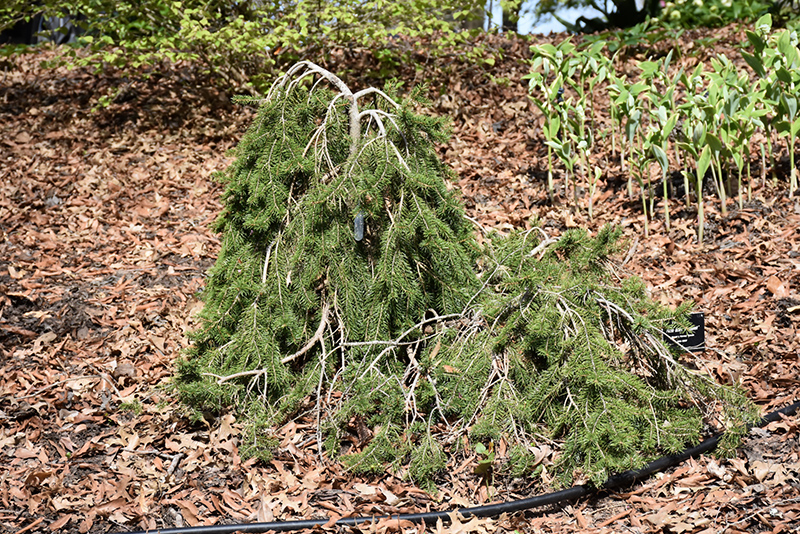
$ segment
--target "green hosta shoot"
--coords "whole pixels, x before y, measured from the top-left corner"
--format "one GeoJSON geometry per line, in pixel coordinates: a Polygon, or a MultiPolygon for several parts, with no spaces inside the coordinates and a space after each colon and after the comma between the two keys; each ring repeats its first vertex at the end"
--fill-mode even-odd
{"type": "MultiPolygon", "coordinates": [[[[648,198],[652,198],[652,185],[650,175],[650,167],[652,162],[651,141],[651,135],[646,135],[642,141],[634,147],[633,151],[634,161],[634,167],[631,174],[637,179],[639,186],[642,209],[644,217],[644,230],[645,236],[649,236],[649,221],[652,211],[648,205],[648,198]]],[[[648,131],[653,132],[654,128],[651,127],[648,131]]]]}
{"type": "Polygon", "coordinates": [[[548,43],[530,47],[534,58],[531,62],[532,72],[527,75],[532,100],[543,113],[545,120],[543,131],[548,149],[548,192],[552,201],[554,197],[552,181],[552,153],[556,155],[566,168],[568,181],[572,183],[574,208],[578,209],[578,169],[591,190],[593,180],[588,162],[594,141],[594,111],[592,105],[594,89],[609,76],[611,63],[602,52],[606,42],[598,41],[586,49],[578,51],[568,38],[556,47],[548,43]],[[570,97],[563,96],[565,86],[570,89],[570,97]]]}
{"type": "MultiPolygon", "coordinates": [[[[754,80],[726,57],[719,56],[710,60],[710,68],[699,62],[691,73],[681,71],[670,76],[671,52],[662,59],[638,62],[639,76],[634,80],[611,71],[613,63],[603,55],[615,42],[593,39],[588,47],[575,46],[568,40],[558,46],[542,45],[532,47],[539,90],[544,94],[548,75],[571,88],[572,96],[559,108],[548,106],[546,123],[559,126],[557,136],[552,126],[544,129],[548,153],[555,152],[567,170],[567,179],[575,182],[576,168],[583,170],[591,191],[593,178],[587,167],[595,137],[602,139],[604,135],[587,135],[586,124],[597,124],[590,97],[598,84],[604,84],[610,96],[609,114],[615,127],[609,130],[612,153],[616,154],[618,144],[622,172],[627,174],[628,196],[633,198],[633,180],[638,180],[646,219],[653,215],[653,197],[647,167],[658,162],[665,187],[665,221],[669,228],[669,211],[665,178],[669,172],[669,161],[676,161],[679,167],[697,162],[701,154],[706,154],[723,215],[727,214],[727,199],[736,179],[739,207],[743,206],[746,174],[748,199],[752,197],[752,179],[750,175],[751,141],[761,132],[766,139],[762,160],[768,156],[776,182],[775,139],[785,138],[789,162],[789,194],[794,196],[800,176],[796,168],[795,148],[800,131],[800,51],[796,32],[785,30],[771,32],[771,18],[766,14],[746,34],[750,49],[742,51],[743,58],[756,75],[754,80]],[[598,69],[595,77],[587,75],[587,67],[598,69]],[[668,131],[675,131],[676,143],[671,143],[668,131]],[[632,154],[636,161],[628,162],[632,154]],[[558,121],[552,119],[560,112],[558,121]]],[[[685,168],[683,173],[687,208],[690,204],[690,182],[700,183],[704,179],[685,168]]],[[[696,191],[699,218],[702,211],[702,191],[696,191]]],[[[552,160],[548,157],[548,175],[552,177],[552,160]]]]}
{"type": "MultiPolygon", "coordinates": [[[[611,104],[613,117],[617,120],[621,134],[620,139],[620,157],[622,171],[626,170],[626,153],[632,153],[636,132],[641,122],[642,112],[638,104],[638,99],[645,96],[648,85],[641,83],[627,84],[624,79],[615,76],[612,80],[612,85],[609,86],[609,91],[612,97],[611,104]]],[[[628,192],[629,198],[633,196],[631,176],[628,178],[628,192]]]]}
{"type": "Polygon", "coordinates": [[[797,170],[795,164],[795,140],[800,132],[800,116],[798,116],[798,100],[796,96],[783,93],[780,98],[780,107],[783,120],[776,123],[776,129],[780,137],[787,137],[787,145],[790,161],[790,196],[792,196],[797,189],[797,170]]]}
{"type": "Polygon", "coordinates": [[[750,148],[751,140],[757,130],[765,130],[763,119],[768,111],[763,105],[765,94],[762,90],[754,91],[747,74],[742,74],[732,84],[732,95],[729,102],[726,102],[725,113],[734,128],[730,133],[730,144],[732,148],[732,156],[738,172],[739,208],[743,207],[742,169],[745,168],[747,173],[747,194],[748,202],[752,197],[752,183],[750,167],[750,148]]]}
{"type": "MultiPolygon", "coordinates": [[[[657,64],[658,68],[653,78],[667,87],[666,91],[660,92],[654,83],[649,92],[652,108],[648,138],[651,151],[661,170],[665,221],[666,229],[670,229],[669,201],[667,176],[669,172],[669,159],[667,154],[670,150],[670,137],[679,120],[679,113],[676,107],[675,96],[675,88],[682,75],[682,70],[670,80],[668,70],[672,55],[672,50],[664,60],[657,64]]],[[[654,195],[651,199],[651,214],[653,211],[654,195]]]]}
{"type": "MultiPolygon", "coordinates": [[[[630,112],[626,114],[626,119],[624,128],[626,144],[633,155],[635,153],[640,155],[644,153],[640,144],[636,144],[637,136],[637,132],[641,123],[643,114],[642,110],[638,108],[633,108],[630,112]]],[[[629,197],[633,197],[632,182],[631,177],[628,178],[628,191],[629,197]]],[[[633,164],[641,169],[642,162],[637,161],[633,164]]],[[[630,93],[628,97],[633,97],[630,93]]]]}
{"type": "MultiPolygon", "coordinates": [[[[698,242],[702,243],[703,239],[704,217],[703,194],[703,180],[711,160],[711,150],[705,142],[706,132],[704,123],[695,118],[696,122],[692,122],[688,118],[684,124],[684,140],[678,144],[684,151],[692,156],[696,163],[696,173],[693,181],[698,209],[698,242]]],[[[690,176],[689,171],[684,171],[684,183],[687,184],[690,176]]],[[[689,190],[687,186],[687,196],[689,190]]]]}
{"type": "MultiPolygon", "coordinates": [[[[567,109],[571,112],[568,123],[570,125],[569,132],[577,152],[577,158],[580,162],[580,166],[581,172],[584,176],[587,183],[591,184],[591,176],[588,165],[589,155],[594,142],[594,136],[592,130],[587,127],[585,109],[586,101],[585,96],[573,107],[568,105],[567,109]]],[[[573,196],[575,209],[577,210],[579,206],[578,201],[578,187],[577,182],[573,179],[573,196]]]]}
{"type": "MultiPolygon", "coordinates": [[[[575,165],[578,160],[578,156],[573,147],[575,140],[575,135],[566,135],[564,139],[552,140],[547,141],[547,146],[550,147],[566,167],[568,180],[572,182],[575,199],[577,202],[577,188],[575,174],[575,165]]],[[[563,117],[567,112],[562,112],[563,117]]]]}
{"type": "Polygon", "coordinates": [[[698,242],[702,244],[704,236],[704,221],[703,190],[703,179],[711,163],[712,155],[710,146],[706,145],[702,150],[697,160],[696,188],[698,207],[698,242]]]}
{"type": "Polygon", "coordinates": [[[590,177],[589,199],[588,210],[590,220],[594,219],[593,218],[593,201],[596,191],[597,184],[599,180],[602,175],[602,171],[599,167],[594,167],[593,173],[590,177]]]}
{"type": "Polygon", "coordinates": [[[561,116],[559,100],[563,91],[563,77],[559,73],[551,83],[547,85],[545,76],[539,73],[528,74],[532,100],[542,113],[544,117],[543,133],[547,144],[547,162],[548,167],[547,184],[549,199],[554,202],[553,167],[552,159],[553,147],[552,143],[558,143],[561,136],[561,116]],[[533,95],[541,95],[540,99],[533,95]]]}

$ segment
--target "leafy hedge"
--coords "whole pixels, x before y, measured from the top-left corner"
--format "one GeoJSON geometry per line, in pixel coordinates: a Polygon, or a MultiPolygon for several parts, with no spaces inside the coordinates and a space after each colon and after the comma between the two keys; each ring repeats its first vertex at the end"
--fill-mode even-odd
{"type": "MultiPolygon", "coordinates": [[[[394,2],[387,0],[349,0],[334,2],[315,0],[300,2],[236,2],[188,0],[46,0],[34,3],[22,0],[11,0],[0,7],[0,29],[42,12],[49,16],[81,15],[72,21],[84,31],[66,58],[71,65],[137,70],[144,65],[156,70],[165,62],[190,61],[221,83],[250,90],[263,89],[276,66],[292,64],[301,49],[307,54],[324,56],[331,47],[373,49],[379,60],[389,63],[403,61],[402,53],[390,44],[398,34],[411,39],[428,38],[433,48],[442,50],[464,40],[469,33],[458,31],[473,20],[483,20],[483,4],[473,0],[394,2]]],[[[477,59],[481,50],[471,51],[477,59]]]]}

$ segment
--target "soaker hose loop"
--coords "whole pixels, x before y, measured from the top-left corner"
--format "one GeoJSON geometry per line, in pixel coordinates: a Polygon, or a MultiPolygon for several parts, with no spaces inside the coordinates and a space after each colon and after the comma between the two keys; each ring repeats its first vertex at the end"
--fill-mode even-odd
{"type": "MultiPolygon", "coordinates": [[[[364,525],[383,520],[405,521],[433,525],[440,519],[444,522],[449,522],[454,511],[464,518],[477,517],[492,517],[577,499],[593,493],[628,486],[655,473],[712,450],[717,446],[724,433],[719,433],[682,452],[662,457],[639,469],[626,471],[612,476],[599,488],[588,485],[580,485],[550,493],[510,502],[444,511],[383,516],[341,518],[333,526],[355,526],[364,525]]],[[[268,531],[287,532],[313,528],[328,524],[331,519],[314,519],[277,522],[203,526],[180,528],[157,529],[125,533],[119,532],[114,534],[231,534],[235,532],[252,533],[263,533],[268,531]]],[[[765,415],[755,426],[762,427],[781,418],[781,415],[793,415],[800,407],[800,400],[788,406],[765,415]]]]}

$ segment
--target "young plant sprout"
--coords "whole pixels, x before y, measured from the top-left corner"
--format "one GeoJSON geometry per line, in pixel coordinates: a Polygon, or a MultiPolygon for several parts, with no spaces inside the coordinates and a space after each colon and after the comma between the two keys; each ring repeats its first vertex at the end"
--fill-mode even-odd
{"type": "MultiPolygon", "coordinates": [[[[742,56],[757,78],[738,71],[733,61],[721,56],[712,59],[708,68],[701,62],[690,72],[669,73],[672,51],[662,59],[640,61],[638,79],[630,79],[611,70],[614,63],[603,55],[609,51],[619,52],[624,48],[612,39],[587,39],[589,46],[577,47],[568,39],[558,46],[548,44],[531,47],[534,54],[531,91],[535,88],[545,97],[533,98],[545,116],[544,141],[548,148],[548,190],[552,198],[554,152],[565,169],[565,191],[572,184],[572,200],[577,210],[577,174],[588,183],[588,191],[593,190],[593,177],[588,169],[595,139],[610,137],[612,155],[619,153],[621,171],[626,175],[628,196],[634,197],[634,179],[639,182],[647,231],[655,200],[646,168],[651,162],[658,162],[661,172],[667,229],[670,223],[667,181],[670,160],[676,162],[682,170],[686,205],[691,206],[690,182],[694,182],[699,219],[702,215],[702,191],[696,189],[704,177],[692,178],[691,166],[705,153],[723,216],[728,212],[727,200],[731,191],[738,190],[738,207],[744,206],[746,178],[747,198],[752,199],[751,142],[763,135],[767,146],[761,145],[763,183],[768,159],[776,186],[778,169],[774,148],[778,139],[785,137],[789,163],[788,192],[792,196],[799,187],[800,175],[796,167],[795,147],[800,131],[800,51],[796,34],[786,30],[771,32],[772,18],[765,14],[746,35],[751,49],[742,51],[742,56]],[[610,96],[608,114],[614,126],[607,132],[595,132],[596,116],[592,95],[599,84],[604,84],[610,96]],[[563,101],[551,96],[565,85],[570,87],[570,97],[563,101]],[[557,90],[544,83],[552,72],[557,90]],[[671,131],[676,131],[674,142],[670,138],[671,131]],[[588,74],[596,68],[596,76],[588,74]]],[[[698,221],[698,234],[702,233],[703,222],[698,221]]],[[[594,216],[594,207],[590,201],[590,213],[594,216]]]]}

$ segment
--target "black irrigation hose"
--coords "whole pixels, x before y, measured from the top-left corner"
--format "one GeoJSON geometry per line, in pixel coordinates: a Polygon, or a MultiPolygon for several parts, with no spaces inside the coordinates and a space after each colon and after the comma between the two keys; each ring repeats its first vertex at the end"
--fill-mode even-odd
{"type": "MultiPolygon", "coordinates": [[[[363,525],[386,519],[416,523],[435,524],[440,519],[444,522],[449,521],[454,511],[465,518],[476,517],[488,517],[556,504],[577,499],[601,490],[609,490],[626,486],[660,471],[678,464],[690,458],[712,450],[717,446],[724,433],[721,433],[707,439],[696,446],[677,454],[662,457],[637,470],[631,470],[612,476],[599,488],[583,485],[547,494],[510,502],[446,511],[397,515],[391,516],[343,518],[335,522],[335,526],[354,526],[363,525]]],[[[269,531],[284,532],[315,528],[329,523],[330,519],[315,519],[278,522],[207,526],[180,528],[158,529],[122,534],[231,534],[235,532],[262,533],[269,531]]],[[[762,426],[780,419],[781,415],[793,415],[800,407],[800,400],[788,406],[770,413],[763,417],[756,426],[762,426]]]]}

